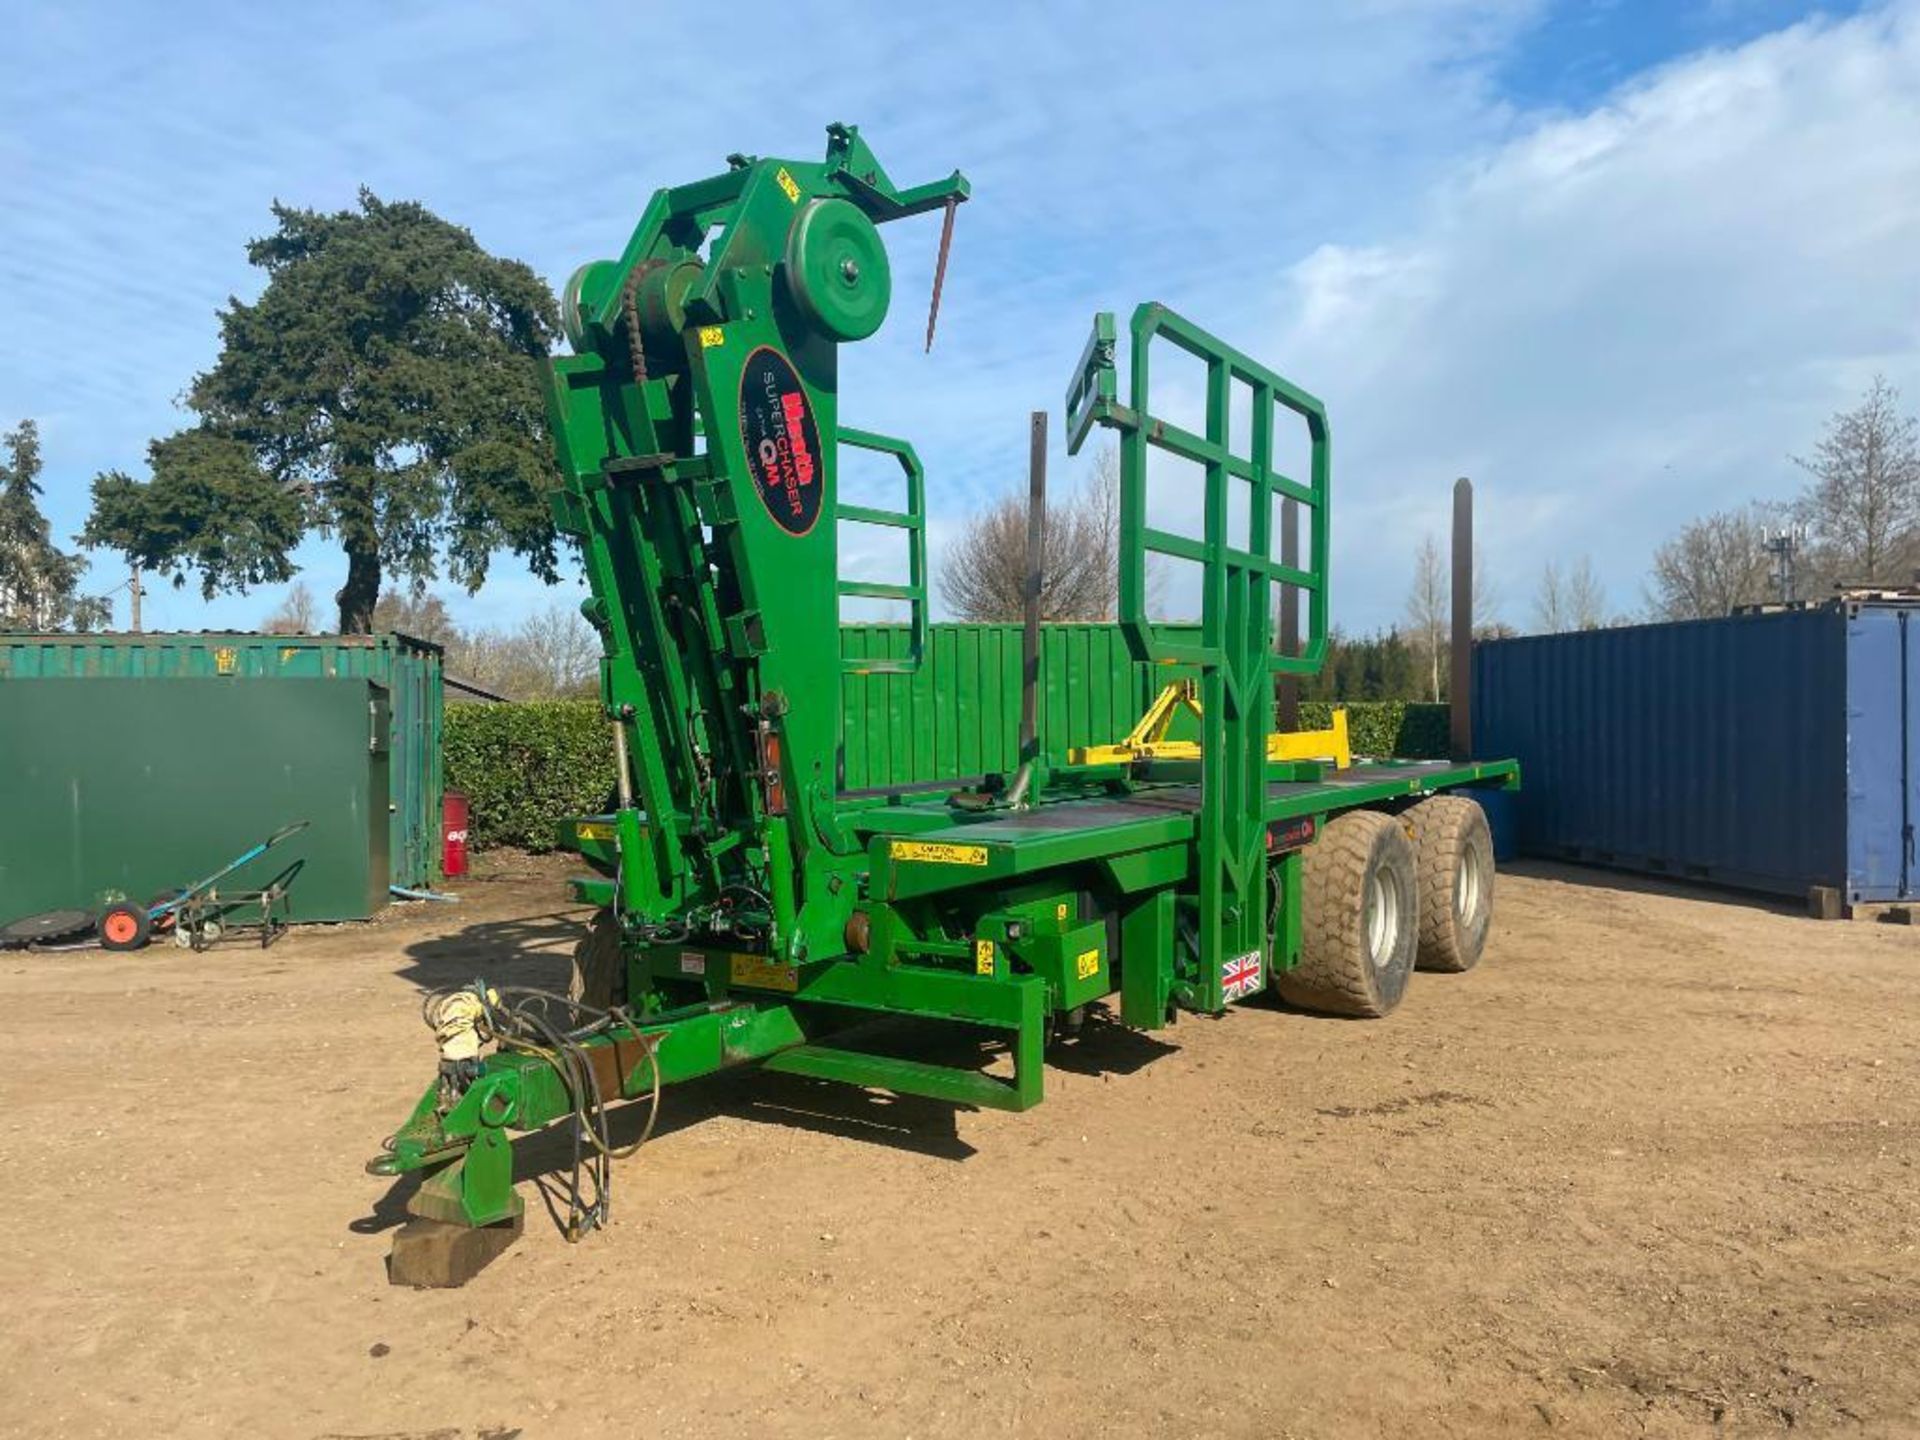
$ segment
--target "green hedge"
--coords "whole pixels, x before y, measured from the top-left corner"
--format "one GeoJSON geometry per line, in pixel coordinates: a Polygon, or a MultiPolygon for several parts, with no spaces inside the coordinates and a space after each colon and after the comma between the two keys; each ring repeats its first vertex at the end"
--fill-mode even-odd
{"type": "MultiPolygon", "coordinates": [[[[1346,702],[1351,747],[1356,755],[1385,756],[1407,759],[1446,758],[1449,747],[1449,708],[1446,704],[1394,701],[1346,702]]],[[[1337,702],[1301,701],[1300,706],[1301,726],[1307,729],[1326,728],[1337,702]]]]}
{"type": "Polygon", "coordinates": [[[469,844],[475,848],[506,845],[542,853],[553,848],[554,824],[563,815],[599,812],[613,788],[615,776],[610,730],[597,701],[549,701],[516,704],[451,706],[445,713],[444,767],[446,788],[464,793],[469,801],[469,844]]]}
{"type": "MultiPolygon", "coordinates": [[[[508,705],[466,705],[450,707],[445,716],[445,772],[447,788],[466,793],[470,803],[469,844],[476,848],[507,845],[540,852],[552,849],[554,822],[563,815],[598,812],[614,787],[614,770],[610,735],[597,701],[553,701],[508,705]]],[[[1448,707],[1443,704],[1384,702],[1348,703],[1350,741],[1356,754],[1420,758],[1445,757],[1448,743],[1448,707]]],[[[1331,702],[1302,701],[1301,722],[1306,729],[1329,726],[1331,702]]]]}

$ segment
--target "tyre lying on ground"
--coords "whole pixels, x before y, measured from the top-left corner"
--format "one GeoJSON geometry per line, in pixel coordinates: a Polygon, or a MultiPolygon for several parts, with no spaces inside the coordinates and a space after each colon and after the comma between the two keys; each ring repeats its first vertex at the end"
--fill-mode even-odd
{"type": "Polygon", "coordinates": [[[1419,932],[1419,904],[1416,854],[1401,818],[1374,811],[1354,811],[1334,818],[1302,856],[1302,940],[1299,966],[1276,976],[1275,989],[1288,1003],[1329,1013],[1368,1017],[1386,1016],[1402,1001],[1414,964],[1419,932]]]}
{"type": "Polygon", "coordinates": [[[1409,808],[1404,818],[1411,825],[1418,872],[1419,912],[1417,967],[1427,971],[1458,973],[1474,968],[1484,950],[1492,913],[1495,867],[1491,832],[1482,807],[1473,800],[1453,795],[1438,795],[1409,808]]]}

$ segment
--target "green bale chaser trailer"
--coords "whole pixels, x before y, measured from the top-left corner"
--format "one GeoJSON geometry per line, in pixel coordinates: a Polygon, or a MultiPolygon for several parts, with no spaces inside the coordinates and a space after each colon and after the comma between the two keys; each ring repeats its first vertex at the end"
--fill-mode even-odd
{"type": "Polygon", "coordinates": [[[554,512],[583,550],[621,781],[612,813],[563,821],[561,836],[599,871],[578,888],[601,908],[577,959],[575,994],[558,998],[485,983],[429,996],[425,1012],[440,1045],[439,1077],[369,1169],[386,1176],[425,1170],[390,1263],[396,1282],[458,1284],[513,1238],[521,1219],[509,1136],[571,1117],[577,1132],[572,1234],[604,1219],[612,1101],[645,1098],[656,1115],[664,1087],[740,1063],[975,1106],[1023,1110],[1041,1101],[1047,1046],[1075,1034],[1090,1005],[1116,998],[1120,1022],[1145,1031],[1272,992],[1297,1005],[1348,1015],[1384,1016],[1401,1001],[1412,969],[1466,970],[1480,957],[1491,910],[1492,852],[1485,819],[1462,788],[1517,785],[1512,762],[1353,762],[1343,734],[1275,735],[1275,678],[1315,672],[1326,647],[1330,471],[1328,418],[1317,399],[1160,305],[1134,312],[1124,400],[1114,317],[1100,314],[1068,390],[1065,419],[1074,452],[1098,426],[1117,431],[1121,466],[1120,623],[1135,660],[1183,674],[1131,736],[1068,752],[1033,732],[1029,678],[1019,768],[939,785],[848,791],[840,781],[841,680],[846,670],[917,667],[927,626],[923,473],[911,444],[841,423],[837,352],[877,331],[890,305],[889,263],[878,224],[943,211],[942,260],[965,178],[897,188],[854,128],[832,125],[823,162],[731,156],[725,173],[656,193],[620,259],[583,266],[562,302],[572,354],[551,362],[550,410],[564,481],[554,512]],[[1011,1064],[959,1068],[862,1047],[877,1017],[906,1017],[998,1031],[1011,1064]],[[904,603],[915,641],[899,659],[843,659],[839,619],[845,596],[904,603]],[[904,583],[877,583],[840,574],[842,526],[903,530],[911,560],[904,583]],[[899,463],[905,503],[897,510],[840,503],[835,476],[845,446],[881,452],[899,463]],[[1179,427],[1154,412],[1151,362],[1171,348],[1205,370],[1204,428],[1179,427]],[[1148,563],[1158,554],[1198,572],[1200,625],[1163,626],[1148,613],[1148,563]],[[1150,465],[1179,460],[1205,520],[1194,535],[1157,528],[1147,506],[1150,465]],[[1273,614],[1286,588],[1304,603],[1308,632],[1293,653],[1276,653],[1273,614]],[[1276,469],[1276,435],[1291,424],[1311,438],[1309,474],[1276,469]],[[1306,521],[1305,563],[1282,563],[1281,516],[1288,501],[1306,521]],[[1198,740],[1165,741],[1171,710],[1191,712],[1198,740]]]}

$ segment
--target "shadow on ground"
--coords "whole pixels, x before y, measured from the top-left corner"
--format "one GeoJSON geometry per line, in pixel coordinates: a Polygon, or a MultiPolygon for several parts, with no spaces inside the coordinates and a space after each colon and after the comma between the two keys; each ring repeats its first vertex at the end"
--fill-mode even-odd
{"type": "Polygon", "coordinates": [[[425,937],[405,949],[406,962],[398,973],[427,992],[470,983],[480,977],[491,983],[564,991],[570,976],[572,950],[585,932],[592,911],[578,906],[539,914],[474,924],[450,934],[425,937]]]}
{"type": "Polygon", "coordinates": [[[1499,874],[1533,878],[1588,888],[1707,901],[1792,917],[1806,918],[1806,902],[1779,896],[1722,887],[1705,881],[1657,876],[1641,872],[1551,860],[1530,858],[1499,862],[1499,874]]]}
{"type": "MultiPolygon", "coordinates": [[[[761,1070],[751,1064],[665,1090],[651,1137],[657,1140],[716,1116],[778,1126],[959,1162],[976,1152],[958,1133],[958,1115],[970,1106],[761,1070]]],[[[407,977],[426,990],[484,977],[490,982],[564,989],[573,943],[584,930],[578,910],[471,926],[450,937],[426,939],[408,948],[407,977]]],[[[832,1044],[1010,1077],[1013,1057],[1004,1032],[947,1022],[880,1017],[831,1035],[832,1044]]],[[[1178,1048],[1152,1036],[1124,1028],[1105,1008],[1095,1006],[1076,1034],[1058,1036],[1047,1052],[1048,1068],[1082,1075],[1130,1074],[1178,1048]]],[[[563,1121],[514,1140],[515,1177],[532,1183],[556,1229],[564,1231],[576,1172],[574,1126],[563,1121]]],[[[350,1232],[379,1234],[405,1223],[407,1202],[419,1187],[420,1174],[399,1176],[366,1214],[349,1222],[350,1232]]],[[[649,1101],[641,1098],[616,1105],[608,1114],[611,1145],[618,1151],[638,1141],[648,1121],[649,1101]]],[[[616,1179],[637,1158],[615,1162],[616,1179]]]]}
{"type": "MultiPolygon", "coordinates": [[[[970,1106],[770,1072],[749,1065],[671,1087],[663,1094],[652,1136],[656,1140],[716,1116],[780,1126],[958,1162],[975,1152],[958,1133],[957,1116],[970,1106]]],[[[452,934],[423,938],[407,947],[401,974],[426,992],[461,985],[480,978],[490,983],[564,991],[570,977],[571,955],[592,911],[568,906],[529,916],[472,924],[452,934]]],[[[1005,1032],[961,1024],[881,1016],[831,1034],[832,1043],[869,1052],[1011,1077],[1013,1055],[1005,1032]]],[[[1153,1036],[1124,1028],[1104,1006],[1093,1006],[1076,1032],[1057,1035],[1047,1049],[1047,1068],[1083,1075],[1130,1074],[1179,1048],[1153,1036]]],[[[514,1140],[515,1177],[532,1183],[556,1229],[564,1230],[575,1173],[575,1127],[563,1121],[514,1140]]],[[[349,1223],[350,1232],[381,1233],[403,1224],[421,1175],[400,1175],[366,1214],[349,1223]]],[[[612,1148],[630,1147],[645,1130],[650,1104],[643,1099],[618,1104],[607,1115],[612,1148]]],[[[615,1161],[616,1174],[632,1161],[615,1161]]]]}

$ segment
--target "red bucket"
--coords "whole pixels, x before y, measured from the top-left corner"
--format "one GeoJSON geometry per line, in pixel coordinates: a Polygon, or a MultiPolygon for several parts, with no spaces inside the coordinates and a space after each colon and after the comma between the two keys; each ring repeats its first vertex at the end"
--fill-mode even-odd
{"type": "Polygon", "coordinates": [[[442,872],[446,878],[462,877],[468,873],[467,845],[469,812],[468,799],[462,792],[446,791],[443,797],[443,849],[442,872]]]}

